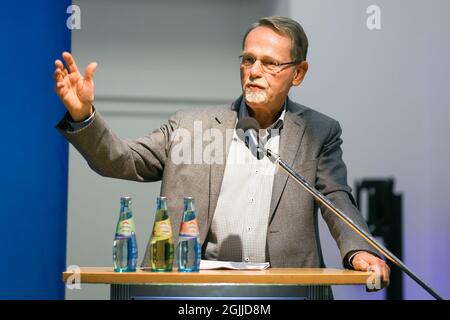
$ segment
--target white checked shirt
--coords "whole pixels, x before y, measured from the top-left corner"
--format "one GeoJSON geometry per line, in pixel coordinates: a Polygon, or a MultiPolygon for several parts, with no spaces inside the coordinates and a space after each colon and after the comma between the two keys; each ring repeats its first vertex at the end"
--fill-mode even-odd
{"type": "MultiPolygon", "coordinates": [[[[205,258],[211,260],[257,262],[263,262],[267,261],[266,252],[266,239],[273,184],[276,166],[265,157],[260,160],[256,159],[238,136],[235,130],[228,154],[222,183],[216,209],[208,236],[208,242],[205,253],[205,258]]],[[[265,147],[278,154],[279,147],[279,131],[283,125],[286,107],[285,103],[281,114],[277,121],[269,128],[259,133],[264,136],[261,140],[265,147]]],[[[239,119],[249,115],[243,98],[239,110],[239,119]]]]}

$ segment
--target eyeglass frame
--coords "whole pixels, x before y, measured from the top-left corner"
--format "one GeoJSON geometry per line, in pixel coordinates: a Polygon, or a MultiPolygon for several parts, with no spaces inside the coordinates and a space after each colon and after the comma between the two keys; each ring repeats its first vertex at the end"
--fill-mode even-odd
{"type": "MultiPolygon", "coordinates": [[[[267,65],[262,61],[253,56],[252,57],[254,60],[252,64],[248,65],[247,66],[243,64],[242,59],[244,56],[244,54],[237,56],[240,60],[240,65],[244,67],[244,68],[248,68],[252,66],[259,60],[260,62],[260,67],[263,72],[268,73],[276,74],[280,72],[285,69],[281,68],[276,71],[271,71],[266,69],[267,65]]],[[[298,60],[294,60],[287,62],[280,63],[274,59],[273,62],[277,62],[276,66],[275,64],[274,66],[278,68],[287,65],[293,65],[302,62],[298,60]]]]}

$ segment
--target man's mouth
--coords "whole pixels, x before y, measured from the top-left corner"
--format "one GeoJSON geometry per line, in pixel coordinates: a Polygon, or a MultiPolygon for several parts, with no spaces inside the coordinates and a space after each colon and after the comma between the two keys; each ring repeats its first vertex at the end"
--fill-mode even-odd
{"type": "Polygon", "coordinates": [[[260,85],[252,83],[248,84],[247,83],[246,88],[247,88],[251,90],[262,90],[266,89],[266,88],[260,85]]]}

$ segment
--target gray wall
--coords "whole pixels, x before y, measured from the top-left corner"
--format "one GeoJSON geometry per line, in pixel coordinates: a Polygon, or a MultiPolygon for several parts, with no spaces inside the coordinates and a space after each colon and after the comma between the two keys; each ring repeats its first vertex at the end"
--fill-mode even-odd
{"type": "MultiPolygon", "coordinates": [[[[73,1],[82,9],[82,30],[73,30],[72,47],[80,69],[93,60],[100,63],[95,76],[96,90],[96,106],[119,136],[126,138],[138,137],[158,127],[177,109],[232,101],[240,92],[237,58],[240,52],[241,38],[248,25],[261,16],[275,14],[288,15],[302,23],[310,39],[310,70],[303,85],[290,93],[293,99],[339,119],[343,128],[344,157],[349,169],[349,182],[366,177],[396,177],[396,191],[404,194],[405,263],[446,296],[450,296],[449,249],[450,237],[446,234],[450,226],[449,173],[446,167],[450,159],[445,123],[449,116],[449,94],[445,87],[449,71],[448,22],[444,19],[450,8],[446,0],[434,0],[431,5],[423,1],[364,1],[360,0],[324,1],[141,1],[73,1]],[[374,3],[381,7],[382,30],[371,31],[366,28],[366,7],[374,3]]],[[[100,177],[91,171],[79,154],[70,147],[69,202],[67,265],[94,266],[111,266],[112,239],[119,211],[119,197],[124,194],[133,196],[139,249],[141,258],[152,227],[155,202],[160,183],[135,183],[100,177]]],[[[109,295],[107,285],[82,285],[82,290],[66,290],[67,299],[107,299],[109,295]]],[[[327,265],[331,267],[341,267],[337,247],[322,222],[321,233],[327,265]]],[[[384,293],[368,294],[360,287],[335,287],[335,297],[342,299],[381,299],[384,293]]],[[[406,278],[405,295],[408,299],[429,298],[425,292],[406,278]]]]}

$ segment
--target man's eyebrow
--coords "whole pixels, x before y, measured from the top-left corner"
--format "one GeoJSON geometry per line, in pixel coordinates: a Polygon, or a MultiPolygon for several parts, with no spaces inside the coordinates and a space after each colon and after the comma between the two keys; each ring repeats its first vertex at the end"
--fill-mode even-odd
{"type": "Polygon", "coordinates": [[[258,57],[255,55],[251,53],[247,52],[243,52],[242,55],[245,56],[250,56],[261,59],[267,59],[274,60],[278,61],[279,60],[274,57],[266,55],[261,55],[263,56],[258,57]]]}

